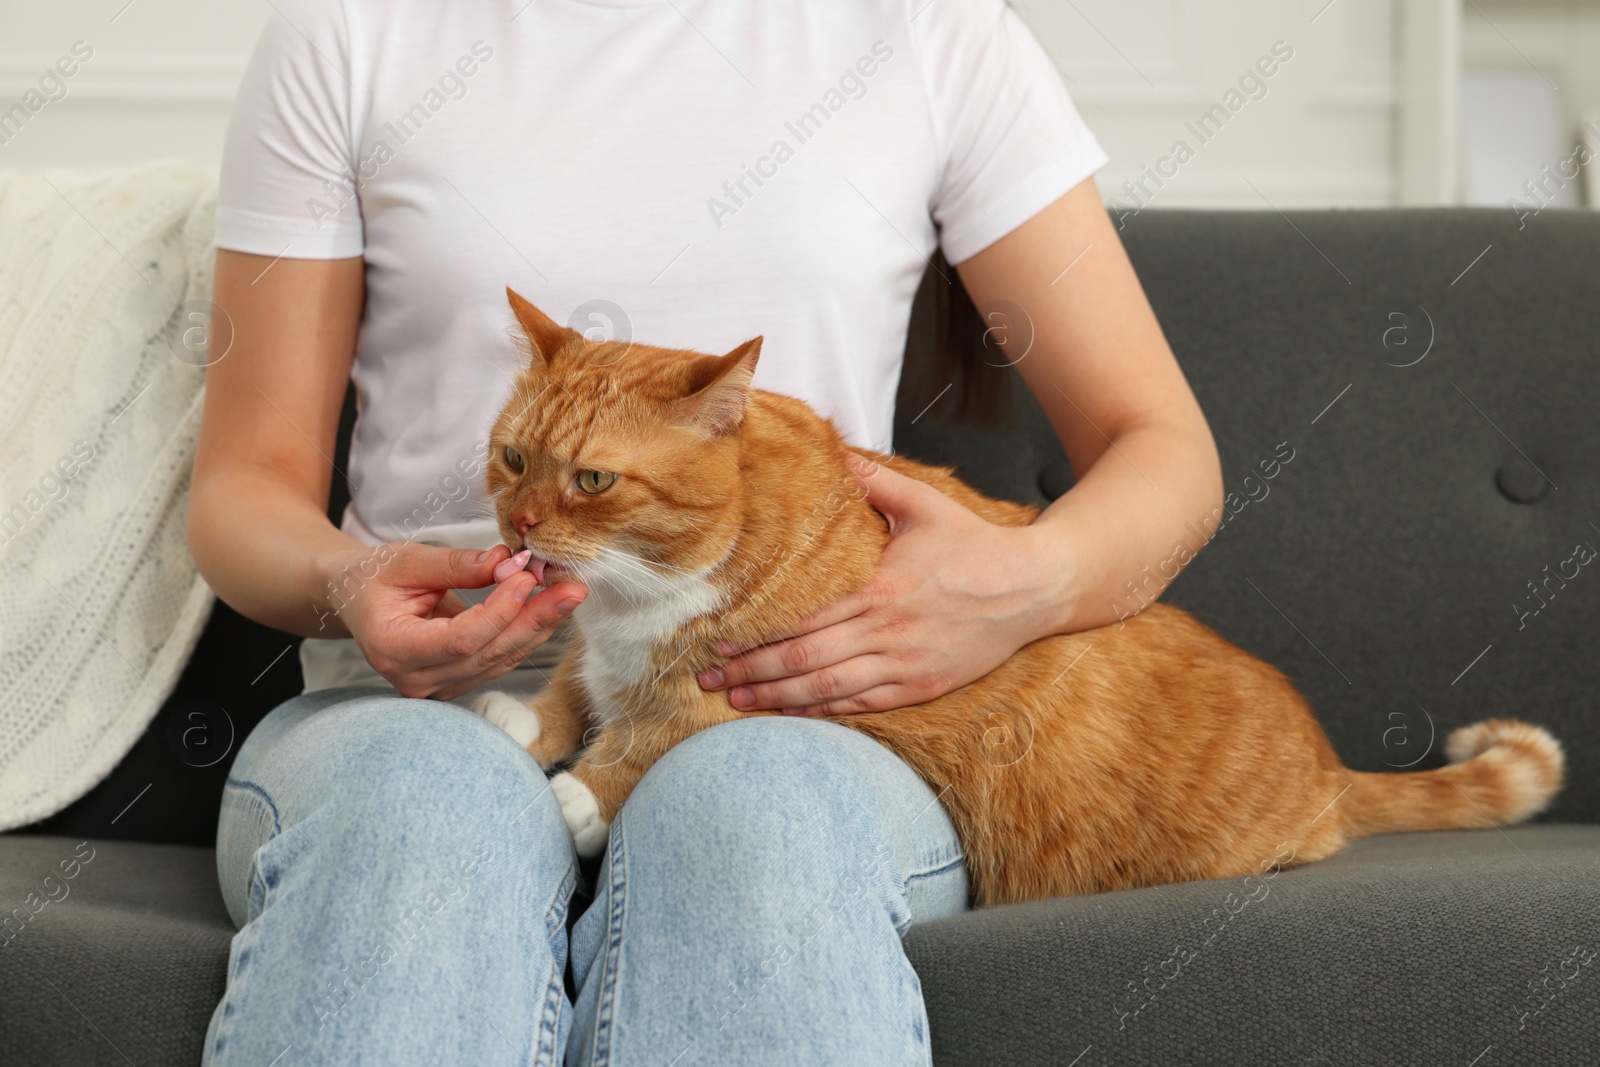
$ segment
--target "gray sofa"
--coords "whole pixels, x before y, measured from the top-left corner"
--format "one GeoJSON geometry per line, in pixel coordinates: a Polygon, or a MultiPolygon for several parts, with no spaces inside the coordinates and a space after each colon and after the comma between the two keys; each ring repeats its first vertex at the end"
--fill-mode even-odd
{"type": "MultiPolygon", "coordinates": [[[[1600,1063],[1600,722],[1600,568],[1572,562],[1577,544],[1600,544],[1600,217],[1548,210],[1521,227],[1510,211],[1435,210],[1262,213],[1148,212],[1128,220],[1122,234],[1164,327],[1214,425],[1235,516],[1167,596],[1287,672],[1310,698],[1344,761],[1363,771],[1439,765],[1449,729],[1491,715],[1515,715],[1549,727],[1568,749],[1569,783],[1550,812],[1528,827],[1372,838],[1323,863],[1277,874],[1264,898],[1234,882],[1196,883],[995,909],[913,927],[905,944],[924,984],[938,1064],[1455,1064],[1461,1067],[1600,1063]],[[1285,441],[1294,457],[1262,473],[1285,441]]],[[[206,715],[212,754],[222,752],[299,684],[290,640],[218,606],[186,676],[147,735],[104,784],[60,815],[0,841],[0,908],[16,908],[61,861],[84,855],[65,899],[48,905],[0,949],[0,1061],[9,1064],[192,1064],[223,983],[231,928],[216,887],[210,845],[226,758],[197,757],[177,724],[206,715]]],[[[1033,501],[1064,492],[1072,477],[1039,411],[1019,392],[1023,411],[1007,431],[983,433],[941,424],[938,408],[897,428],[901,452],[953,464],[988,492],[1033,501]]]]}

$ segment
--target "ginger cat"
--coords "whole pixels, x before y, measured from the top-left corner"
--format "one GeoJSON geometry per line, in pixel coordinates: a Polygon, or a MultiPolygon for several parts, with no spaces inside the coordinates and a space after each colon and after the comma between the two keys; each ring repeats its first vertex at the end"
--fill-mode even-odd
{"type": "MultiPolygon", "coordinates": [[[[508,729],[546,770],[571,760],[551,781],[581,855],[601,852],[612,820],[641,776],[669,748],[697,731],[741,716],[720,692],[701,691],[696,673],[722,662],[716,640],[753,643],[786,635],[798,619],[867,583],[889,538],[885,521],[865,500],[836,428],[799,400],[750,388],[760,337],[723,356],[585,340],[507,290],[531,357],[516,394],[493,427],[487,481],[503,536],[541,581],[577,580],[590,591],[571,619],[576,633],[549,686],[528,705],[501,692],[482,696],[473,709],[508,729]]],[[[1392,831],[1484,827],[1523,820],[1543,809],[1562,784],[1564,753],[1547,731],[1515,720],[1493,719],[1454,731],[1446,746],[1451,766],[1416,773],[1360,773],[1344,767],[1298,693],[1280,672],[1222,639],[1183,611],[1159,602],[1121,625],[1034,641],[989,675],[935,700],[887,712],[832,717],[894,750],[937,791],[964,845],[973,903],[978,906],[1261,872],[1271,865],[1323,859],[1357,836],[1392,831]]],[[[862,455],[933,485],[993,524],[1028,525],[1037,510],[984,497],[943,469],[856,449],[862,455]]]]}

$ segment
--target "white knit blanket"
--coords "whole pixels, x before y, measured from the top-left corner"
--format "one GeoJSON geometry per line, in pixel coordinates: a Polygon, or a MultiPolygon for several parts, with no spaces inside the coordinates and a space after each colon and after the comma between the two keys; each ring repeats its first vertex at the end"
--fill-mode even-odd
{"type": "Polygon", "coordinates": [[[0,175],[0,831],[33,822],[60,810],[106,776],[147,728],[183,670],[215,601],[188,552],[185,532],[188,486],[203,399],[205,322],[191,314],[210,294],[214,200],[210,179],[186,165],[158,164],[112,174],[0,175]]]}

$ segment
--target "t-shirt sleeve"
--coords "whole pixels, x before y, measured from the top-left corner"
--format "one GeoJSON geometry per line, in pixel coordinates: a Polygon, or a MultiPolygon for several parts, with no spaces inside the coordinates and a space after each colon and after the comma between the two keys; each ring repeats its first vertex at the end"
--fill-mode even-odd
{"type": "Polygon", "coordinates": [[[1004,0],[912,0],[922,5],[912,21],[913,38],[921,55],[940,168],[932,212],[940,231],[940,244],[951,262],[960,263],[1007,234],[1106,164],[1109,159],[1077,111],[1054,64],[1032,32],[1004,0]]]}
{"type": "Polygon", "coordinates": [[[352,69],[348,22],[340,0],[289,0],[277,3],[244,74],[228,128],[220,172],[215,238],[216,247],[276,257],[327,259],[358,256],[365,248],[356,184],[356,135],[352,118],[352,69]]]}

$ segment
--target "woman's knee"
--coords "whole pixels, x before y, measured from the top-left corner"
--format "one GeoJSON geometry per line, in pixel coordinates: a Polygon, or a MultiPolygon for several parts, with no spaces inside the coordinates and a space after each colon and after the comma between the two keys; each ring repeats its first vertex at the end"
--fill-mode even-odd
{"type": "Polygon", "coordinates": [[[623,830],[629,834],[630,847],[694,851],[710,845],[710,859],[758,878],[763,870],[826,870],[864,857],[892,855],[882,804],[861,766],[859,745],[876,743],[835,724],[797,718],[755,717],[722,724],[690,737],[667,753],[643,778],[623,809],[623,830]]]}
{"type": "Polygon", "coordinates": [[[314,880],[329,871],[344,872],[339,881],[361,871],[360,884],[377,894],[431,879],[442,885],[459,869],[485,863],[504,875],[496,882],[526,887],[548,905],[558,904],[577,867],[566,825],[542,771],[528,754],[493,725],[453,704],[403,698],[391,694],[356,697],[322,707],[230,775],[219,834],[218,868],[231,914],[239,924],[255,915],[281,882],[314,880]]]}
{"type": "Polygon", "coordinates": [[[291,793],[300,812],[331,808],[346,832],[375,826],[405,829],[391,835],[397,843],[409,838],[423,845],[477,828],[497,826],[559,838],[567,832],[545,776],[530,755],[500,729],[455,704],[371,693],[333,702],[316,708],[276,741],[271,752],[235,767],[233,779],[260,784],[268,794],[291,793]]]}
{"type": "Polygon", "coordinates": [[[718,822],[733,819],[770,820],[804,816],[809,819],[828,818],[835,813],[860,813],[877,805],[856,757],[855,746],[875,743],[834,723],[791,717],[761,716],[730,721],[692,735],[665,754],[642,780],[634,795],[647,804],[659,800],[718,822]]]}
{"type": "Polygon", "coordinates": [[[279,704],[251,729],[235,755],[229,770],[243,769],[246,773],[255,761],[277,749],[283,739],[309,718],[330,707],[362,697],[383,694],[391,691],[375,686],[330,687],[301,693],[279,704]]]}
{"type": "Polygon", "coordinates": [[[900,845],[867,772],[875,756],[860,747],[877,743],[836,724],[798,718],[752,717],[716,726],[684,740],[653,766],[624,805],[613,842],[624,848],[630,881],[649,871],[659,892],[723,901],[728,908],[757,918],[776,910],[786,915],[821,908],[829,915],[853,900],[874,899],[897,928],[909,922],[900,845]]]}
{"type": "Polygon", "coordinates": [[[530,755],[501,729],[457,705],[436,701],[389,696],[363,698],[338,705],[323,713],[327,733],[360,738],[348,754],[355,763],[350,772],[359,776],[358,789],[383,799],[470,808],[501,800],[523,804],[548,791],[545,775],[530,755]]]}

